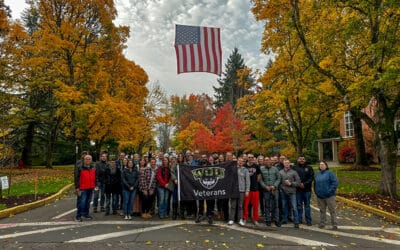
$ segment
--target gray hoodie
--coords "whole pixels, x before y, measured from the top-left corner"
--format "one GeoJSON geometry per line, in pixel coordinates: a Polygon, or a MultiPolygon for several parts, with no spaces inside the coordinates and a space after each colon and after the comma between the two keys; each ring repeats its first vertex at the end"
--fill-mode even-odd
{"type": "Polygon", "coordinates": [[[238,167],[238,178],[239,192],[249,192],[250,190],[250,178],[249,171],[244,167],[238,167]]]}
{"type": "Polygon", "coordinates": [[[291,168],[286,171],[285,170],[285,169],[280,170],[279,172],[282,178],[281,179],[280,189],[287,194],[295,194],[296,192],[296,187],[299,186],[299,185],[301,181],[299,176],[297,172],[291,168]],[[286,186],[285,183],[286,179],[287,180],[292,184],[290,186],[286,186]]]}

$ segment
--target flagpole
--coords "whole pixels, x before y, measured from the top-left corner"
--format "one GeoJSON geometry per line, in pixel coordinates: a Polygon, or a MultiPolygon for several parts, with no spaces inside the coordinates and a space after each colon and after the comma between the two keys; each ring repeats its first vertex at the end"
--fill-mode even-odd
{"type": "Polygon", "coordinates": [[[177,168],[177,172],[178,188],[178,200],[179,204],[181,200],[180,191],[180,186],[181,188],[180,181],[180,167],[178,163],[177,168]]]}

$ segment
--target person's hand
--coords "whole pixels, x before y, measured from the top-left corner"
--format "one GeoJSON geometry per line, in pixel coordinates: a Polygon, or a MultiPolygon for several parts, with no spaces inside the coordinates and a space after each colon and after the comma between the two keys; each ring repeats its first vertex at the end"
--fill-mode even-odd
{"type": "Polygon", "coordinates": [[[271,187],[270,186],[266,186],[266,190],[269,191],[271,191],[271,187]]]}
{"type": "Polygon", "coordinates": [[[150,190],[149,193],[149,195],[153,195],[154,191],[152,190],[150,190]]]}
{"type": "Polygon", "coordinates": [[[130,187],[130,190],[133,190],[134,188],[135,187],[130,187]]]}
{"type": "Polygon", "coordinates": [[[93,189],[96,191],[100,190],[99,189],[97,186],[93,189]]]}
{"type": "Polygon", "coordinates": [[[245,196],[248,197],[249,196],[249,192],[245,192],[245,196]]]}
{"type": "Polygon", "coordinates": [[[148,195],[148,191],[143,191],[143,194],[147,196],[148,195]]]}
{"type": "Polygon", "coordinates": [[[300,183],[299,187],[302,189],[304,189],[305,188],[304,183],[300,183]]]}
{"type": "Polygon", "coordinates": [[[176,180],[174,181],[177,186],[178,182],[178,181],[176,180]]]}

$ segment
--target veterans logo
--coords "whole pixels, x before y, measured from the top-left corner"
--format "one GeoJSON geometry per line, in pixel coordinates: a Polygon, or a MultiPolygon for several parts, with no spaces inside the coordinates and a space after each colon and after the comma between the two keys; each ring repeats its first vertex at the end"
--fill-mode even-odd
{"type": "Polygon", "coordinates": [[[220,167],[206,167],[202,168],[198,168],[191,171],[193,176],[196,181],[199,181],[202,186],[207,189],[211,189],[215,187],[217,184],[219,179],[223,179],[225,176],[225,169],[220,167]]]}

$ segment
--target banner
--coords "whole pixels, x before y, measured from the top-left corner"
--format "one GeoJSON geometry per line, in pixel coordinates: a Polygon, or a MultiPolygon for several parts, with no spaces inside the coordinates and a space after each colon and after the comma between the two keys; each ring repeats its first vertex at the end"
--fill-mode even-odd
{"type": "Polygon", "coordinates": [[[238,184],[237,165],[237,161],[232,161],[217,165],[201,166],[179,165],[178,177],[179,185],[178,184],[180,200],[200,200],[219,199],[238,198],[239,196],[238,184]]]}

